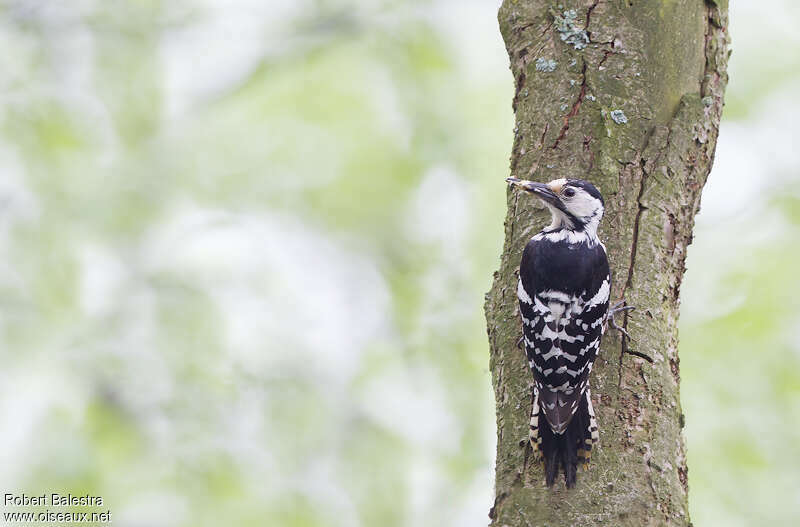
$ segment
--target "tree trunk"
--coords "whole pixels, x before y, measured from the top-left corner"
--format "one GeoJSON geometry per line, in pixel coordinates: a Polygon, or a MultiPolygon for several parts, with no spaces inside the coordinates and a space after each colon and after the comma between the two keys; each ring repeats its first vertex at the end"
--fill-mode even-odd
{"type": "Polygon", "coordinates": [[[577,488],[566,490],[561,479],[552,490],[545,487],[542,465],[534,464],[527,444],[532,378],[523,352],[515,346],[522,332],[516,294],[518,267],[523,247],[549,220],[549,215],[535,198],[517,191],[508,191],[504,251],[485,305],[491,353],[490,361],[497,407],[496,500],[489,516],[495,526],[689,525],[686,458],[682,435],[683,417],[679,400],[678,309],[685,257],[704,184],[712,165],[727,76],[727,0],[599,0],[585,1],[505,0],[498,15],[517,89],[512,103],[517,117],[511,161],[511,176],[545,182],[563,176],[593,181],[606,198],[606,214],[601,229],[612,270],[612,301],[624,298],[638,308],[623,320],[633,340],[628,346],[612,329],[606,333],[591,379],[593,401],[600,429],[600,444],[593,453],[590,470],[579,471],[577,488]]]}

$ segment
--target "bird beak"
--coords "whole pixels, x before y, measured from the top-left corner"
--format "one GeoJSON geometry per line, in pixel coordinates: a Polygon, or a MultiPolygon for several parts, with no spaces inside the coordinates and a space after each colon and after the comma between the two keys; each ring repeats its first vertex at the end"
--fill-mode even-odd
{"type": "Polygon", "coordinates": [[[525,180],[521,180],[517,178],[510,177],[505,180],[513,186],[516,186],[534,194],[542,200],[548,203],[554,204],[561,203],[558,197],[548,185],[541,183],[525,180]]]}

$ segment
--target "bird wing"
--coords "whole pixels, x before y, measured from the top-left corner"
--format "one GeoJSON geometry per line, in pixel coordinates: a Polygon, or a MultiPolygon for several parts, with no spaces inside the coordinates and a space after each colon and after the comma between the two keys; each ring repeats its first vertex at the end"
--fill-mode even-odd
{"type": "MultiPolygon", "coordinates": [[[[592,258],[599,260],[580,267],[571,281],[578,286],[572,288],[559,284],[547,283],[547,277],[553,272],[521,274],[518,288],[526,354],[531,368],[538,393],[539,403],[548,422],[555,433],[563,433],[578,408],[580,399],[588,384],[588,377],[599,348],[603,319],[607,310],[610,285],[608,266],[604,251],[599,245],[601,253],[592,253],[592,258]]],[[[536,247],[529,244],[531,254],[535,252],[536,247]]]]}

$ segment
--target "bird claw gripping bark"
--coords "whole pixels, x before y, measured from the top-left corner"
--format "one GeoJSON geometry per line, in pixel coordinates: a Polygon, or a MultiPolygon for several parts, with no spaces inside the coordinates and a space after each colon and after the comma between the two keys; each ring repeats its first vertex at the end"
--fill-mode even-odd
{"type": "Polygon", "coordinates": [[[625,328],[618,325],[614,318],[617,313],[635,310],[635,306],[630,306],[624,305],[626,300],[621,300],[609,309],[606,316],[606,323],[621,333],[626,339],[633,340],[625,328]]]}

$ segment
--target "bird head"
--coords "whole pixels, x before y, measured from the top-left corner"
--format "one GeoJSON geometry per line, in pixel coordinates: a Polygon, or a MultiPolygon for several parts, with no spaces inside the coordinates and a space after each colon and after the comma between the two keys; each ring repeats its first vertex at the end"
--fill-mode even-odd
{"type": "Polygon", "coordinates": [[[560,178],[544,184],[510,177],[506,180],[511,184],[535,195],[548,207],[552,216],[552,223],[547,230],[554,230],[563,228],[579,231],[585,231],[592,235],[596,234],[597,228],[604,212],[604,202],[600,193],[594,185],[585,180],[560,178]]]}

